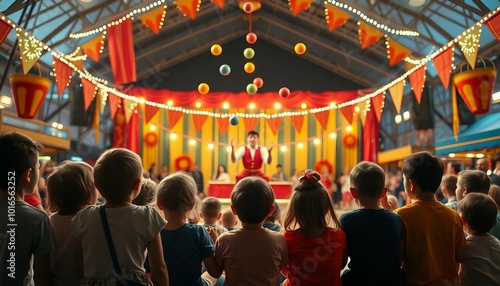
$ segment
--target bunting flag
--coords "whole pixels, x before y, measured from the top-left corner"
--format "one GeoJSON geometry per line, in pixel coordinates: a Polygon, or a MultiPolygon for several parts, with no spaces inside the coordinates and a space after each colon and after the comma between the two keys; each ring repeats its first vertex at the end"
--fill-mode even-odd
{"type": "Polygon", "coordinates": [[[110,111],[110,114],[111,118],[115,118],[118,109],[121,102],[121,98],[116,95],[112,93],[109,93],[108,95],[108,99],[110,111]]]}
{"type": "Polygon", "coordinates": [[[93,130],[94,129],[96,145],[97,144],[99,143],[100,135],[99,127],[100,125],[99,119],[100,107],[101,103],[100,96],[98,93],[96,96],[94,112],[93,111],[92,126],[93,130]]]}
{"type": "Polygon", "coordinates": [[[454,54],[454,46],[450,46],[452,47],[448,47],[440,53],[435,57],[433,59],[434,66],[437,73],[446,90],[448,89],[450,81],[451,74],[454,54]]]}
{"type": "Polygon", "coordinates": [[[314,113],[314,115],[316,119],[321,125],[326,132],[327,128],[328,122],[330,111],[331,110],[327,110],[323,111],[314,113]]]}
{"type": "Polygon", "coordinates": [[[290,119],[297,132],[298,133],[299,133],[300,135],[304,120],[304,115],[299,115],[297,116],[291,116],[290,119]]]}
{"type": "Polygon", "coordinates": [[[272,131],[275,136],[277,132],[278,131],[282,121],[282,117],[272,117],[267,119],[268,124],[272,131]]]}
{"type": "Polygon", "coordinates": [[[470,66],[474,69],[475,67],[476,59],[478,51],[480,38],[481,34],[481,25],[474,25],[460,38],[459,43],[461,50],[470,66]]]}
{"type": "Polygon", "coordinates": [[[2,44],[7,37],[11,30],[12,30],[12,26],[7,23],[4,21],[0,19],[0,45],[2,44]]]}
{"type": "Polygon", "coordinates": [[[458,140],[459,129],[460,121],[458,111],[458,109],[457,94],[455,86],[453,86],[452,89],[452,119],[453,131],[455,139],[458,140]]]}
{"type": "Polygon", "coordinates": [[[100,61],[99,60],[100,55],[103,51],[104,45],[105,35],[104,33],[101,35],[96,37],[89,41],[88,41],[81,45],[81,49],[91,58],[96,62],[100,61]]]}
{"type": "Polygon", "coordinates": [[[400,114],[403,96],[403,94],[405,82],[406,81],[402,80],[389,87],[389,92],[393,101],[395,107],[398,115],[399,114],[400,114]]]}
{"type": "Polygon", "coordinates": [[[347,105],[349,106],[345,106],[341,108],[340,109],[341,113],[347,121],[351,124],[353,123],[354,119],[355,106],[353,105],[347,105]]]}
{"type": "Polygon", "coordinates": [[[119,85],[137,81],[136,80],[136,71],[135,56],[132,24],[132,20],[128,18],[118,25],[112,26],[107,29],[109,57],[114,78],[115,85],[119,85]]]}
{"type": "Polygon", "coordinates": [[[365,100],[358,103],[357,107],[359,108],[359,116],[361,120],[362,126],[365,126],[366,119],[367,109],[369,109],[369,100],[365,100]]]}
{"type": "Polygon", "coordinates": [[[406,61],[408,62],[405,62],[406,67],[406,71],[408,71],[412,69],[418,65],[412,62],[406,61]]]}
{"type": "Polygon", "coordinates": [[[166,6],[162,6],[155,9],[153,9],[139,16],[139,18],[145,26],[151,29],[155,34],[159,34],[159,32],[163,25],[167,7],[166,6]]]}
{"type": "Polygon", "coordinates": [[[145,107],[145,124],[149,123],[151,120],[156,114],[159,110],[159,108],[158,107],[146,104],[145,107]]]}
{"type": "Polygon", "coordinates": [[[108,95],[108,92],[106,90],[99,88],[98,93],[99,91],[100,106],[99,111],[100,115],[103,115],[106,104],[107,99],[108,95]]]}
{"type": "Polygon", "coordinates": [[[404,59],[411,54],[411,50],[388,37],[386,37],[386,44],[389,61],[389,65],[392,66],[404,59]]]}
{"type": "Polygon", "coordinates": [[[359,27],[358,32],[359,36],[359,40],[361,45],[361,48],[364,49],[377,42],[384,34],[378,30],[372,27],[364,22],[360,21],[359,23],[358,21],[359,27]]]}
{"type": "Polygon", "coordinates": [[[84,70],[83,63],[84,56],[83,52],[81,48],[78,48],[78,50],[77,54],[73,57],[72,58],[66,57],[66,61],[67,60],[80,70],[82,71],[84,70]]]}
{"type": "MultiPolygon", "coordinates": [[[[488,20],[485,23],[489,29],[491,33],[495,36],[498,41],[500,41],[500,13],[497,12],[495,16],[492,17],[488,20]]],[[[1,45],[1,41],[0,43],[1,45]]]]}
{"type": "Polygon", "coordinates": [[[426,65],[423,65],[423,66],[419,68],[409,75],[409,79],[410,83],[412,89],[418,104],[420,104],[422,98],[422,94],[424,87],[426,75],[426,65]]]}
{"type": "Polygon", "coordinates": [[[385,96],[385,91],[371,98],[371,110],[373,110],[374,111],[378,122],[380,122],[383,110],[385,103],[384,104],[385,96]]]}
{"type": "Polygon", "coordinates": [[[182,116],[183,116],[183,113],[179,111],[173,110],[167,110],[167,113],[169,124],[170,129],[173,129],[174,127],[182,116]]]}
{"type": "Polygon", "coordinates": [[[136,103],[128,99],[123,99],[124,103],[124,106],[123,106],[125,113],[125,117],[127,125],[129,123],[132,116],[135,113],[136,103]]]}
{"type": "Polygon", "coordinates": [[[178,0],[174,3],[181,12],[182,12],[184,16],[187,16],[193,20],[195,20],[197,11],[199,10],[201,0],[178,0]]]}
{"type": "Polygon", "coordinates": [[[82,76],[81,80],[83,88],[84,104],[85,110],[87,111],[91,103],[94,99],[96,95],[97,89],[96,85],[94,83],[83,77],[82,76]]]}
{"type": "Polygon", "coordinates": [[[204,114],[192,114],[192,118],[194,123],[195,131],[198,132],[200,131],[203,125],[206,121],[208,117],[208,115],[204,114]]]}
{"type": "Polygon", "coordinates": [[[221,9],[223,9],[225,2],[225,0],[211,0],[212,4],[213,3],[221,9]]]}
{"type": "Polygon", "coordinates": [[[53,72],[58,92],[58,95],[61,96],[66,88],[69,84],[71,80],[71,76],[73,71],[73,69],[59,59],[57,57],[53,56],[53,72]]]}
{"type": "Polygon", "coordinates": [[[292,11],[292,15],[294,16],[298,15],[301,11],[308,9],[310,5],[314,0],[289,0],[288,3],[289,1],[290,10],[292,11]]]}
{"type": "Polygon", "coordinates": [[[37,39],[33,36],[24,31],[25,32],[18,32],[17,34],[19,50],[20,50],[20,55],[22,63],[23,73],[27,74],[32,67],[36,64],[43,51],[43,44],[37,39]]]}
{"type": "Polygon", "coordinates": [[[250,118],[244,118],[245,129],[247,133],[253,130],[255,130],[255,128],[259,120],[259,118],[255,118],[254,117],[250,118]]]}
{"type": "Polygon", "coordinates": [[[334,5],[328,3],[326,4],[325,5],[325,17],[327,24],[328,22],[328,27],[329,31],[332,31],[338,27],[343,25],[348,21],[351,16],[350,14],[340,9],[335,7],[334,5]]]}
{"type": "Polygon", "coordinates": [[[217,117],[217,121],[220,132],[220,133],[223,137],[226,133],[229,125],[229,118],[225,117],[217,117]]]}
{"type": "MultiPolygon", "coordinates": [[[[113,122],[113,146],[116,147],[125,147],[125,137],[126,125],[125,114],[122,102],[122,99],[116,96],[115,96],[118,100],[116,106],[120,105],[123,107],[116,110],[113,122]]],[[[111,108],[111,104],[110,102],[110,106],[111,108]]]]}

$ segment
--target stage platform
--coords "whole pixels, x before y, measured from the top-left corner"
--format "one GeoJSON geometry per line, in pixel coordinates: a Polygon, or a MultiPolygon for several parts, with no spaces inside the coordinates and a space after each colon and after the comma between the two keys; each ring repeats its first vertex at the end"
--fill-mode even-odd
{"type": "MultiPolygon", "coordinates": [[[[229,182],[213,181],[209,181],[207,195],[215,197],[219,199],[223,203],[230,203],[230,199],[231,193],[235,184],[235,181],[229,182]]],[[[286,203],[288,202],[292,192],[292,183],[284,181],[271,181],[270,184],[274,191],[276,200],[279,203],[286,203]]]]}

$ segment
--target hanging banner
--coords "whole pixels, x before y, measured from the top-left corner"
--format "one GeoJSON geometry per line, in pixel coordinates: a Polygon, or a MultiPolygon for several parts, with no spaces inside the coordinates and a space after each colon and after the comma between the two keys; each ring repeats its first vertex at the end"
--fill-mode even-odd
{"type": "Polygon", "coordinates": [[[290,0],[288,1],[290,8],[291,12],[292,10],[292,15],[295,16],[299,14],[301,12],[309,8],[310,4],[315,0],[290,0]]]}
{"type": "Polygon", "coordinates": [[[155,106],[145,104],[145,124],[149,123],[154,116],[155,116],[157,112],[158,114],[159,108],[155,106]]]}
{"type": "Polygon", "coordinates": [[[314,113],[314,115],[317,120],[321,125],[326,132],[330,111],[331,110],[326,110],[324,111],[314,113]]]}
{"type": "Polygon", "coordinates": [[[406,81],[402,80],[389,87],[388,89],[392,99],[398,115],[399,114],[400,114],[403,96],[405,82],[406,81]]]}
{"type": "Polygon", "coordinates": [[[363,129],[362,152],[362,157],[363,161],[367,161],[375,163],[378,163],[379,143],[379,135],[380,125],[376,117],[374,110],[370,110],[366,116],[366,122],[363,129]]]}
{"type": "Polygon", "coordinates": [[[381,118],[383,110],[385,103],[384,104],[385,96],[385,91],[371,98],[371,109],[374,111],[378,122],[380,123],[381,118]]]}
{"type": "Polygon", "coordinates": [[[340,9],[335,7],[334,5],[328,3],[326,4],[325,5],[325,18],[328,25],[328,30],[331,31],[335,30],[338,27],[343,25],[348,21],[351,16],[350,14],[340,9]]]}
{"type": "Polygon", "coordinates": [[[119,104],[123,107],[118,109],[117,108],[113,122],[113,146],[116,147],[125,147],[125,136],[126,126],[125,114],[121,98],[117,97],[119,104]]]}
{"type": "Polygon", "coordinates": [[[461,50],[470,66],[474,69],[475,67],[481,33],[481,25],[474,25],[460,38],[459,43],[461,50]]]}
{"type": "MultiPolygon", "coordinates": [[[[492,17],[488,20],[485,23],[489,29],[491,33],[495,36],[498,41],[500,41],[500,14],[498,11],[495,16],[492,17]]],[[[1,45],[1,41],[0,43],[1,45]]]]}
{"type": "Polygon", "coordinates": [[[246,133],[250,132],[251,131],[255,130],[257,124],[259,120],[259,118],[243,118],[243,119],[245,126],[246,133]]]}
{"type": "Polygon", "coordinates": [[[453,133],[456,140],[458,140],[459,129],[460,121],[458,111],[458,105],[457,98],[456,89],[453,85],[452,90],[452,117],[453,133]]]}
{"type": "Polygon", "coordinates": [[[201,0],[178,0],[174,3],[176,4],[178,9],[182,12],[184,16],[187,16],[193,20],[195,20],[197,11],[199,10],[201,0]]]}
{"type": "Polygon", "coordinates": [[[95,99],[95,106],[92,121],[92,128],[94,129],[95,137],[95,141],[97,145],[99,143],[100,135],[99,127],[100,125],[99,119],[100,107],[101,103],[100,100],[100,96],[101,95],[97,94],[95,99]]]}
{"type": "Polygon", "coordinates": [[[392,66],[404,59],[411,54],[411,50],[388,37],[386,37],[386,44],[389,61],[389,65],[392,66]]]}
{"type": "Polygon", "coordinates": [[[55,79],[58,92],[58,95],[61,96],[66,88],[69,84],[71,80],[71,76],[73,72],[73,69],[59,59],[57,57],[53,56],[53,60],[54,64],[53,69],[54,79],[55,79]]]}
{"type": "Polygon", "coordinates": [[[196,114],[192,114],[192,118],[194,123],[195,131],[198,132],[200,131],[203,125],[206,121],[208,117],[208,115],[196,114]]]}
{"type": "Polygon", "coordinates": [[[112,26],[107,29],[109,57],[114,78],[115,85],[119,85],[134,82],[136,81],[136,69],[134,45],[132,22],[130,18],[125,20],[119,25],[112,26]]]}
{"type": "Polygon", "coordinates": [[[420,104],[422,98],[422,94],[425,82],[426,74],[426,65],[423,65],[423,66],[419,68],[409,75],[409,79],[410,83],[412,89],[418,104],[420,104]]]}
{"type": "Polygon", "coordinates": [[[272,117],[267,119],[267,122],[274,135],[276,135],[277,131],[278,131],[282,121],[282,117],[272,117]]]}
{"type": "Polygon", "coordinates": [[[433,59],[434,66],[437,73],[446,90],[448,89],[450,81],[451,74],[454,54],[454,46],[450,46],[452,47],[448,47],[440,53],[435,57],[433,59]]]}
{"type": "Polygon", "coordinates": [[[226,133],[229,125],[229,118],[225,117],[224,118],[220,117],[217,117],[217,121],[220,132],[220,133],[223,137],[226,133]]]}
{"type": "Polygon", "coordinates": [[[170,130],[171,129],[173,129],[176,124],[183,115],[183,113],[179,111],[173,110],[167,110],[167,115],[169,123],[170,130]]]}
{"type": "Polygon", "coordinates": [[[108,99],[110,111],[110,114],[111,118],[115,118],[118,109],[121,102],[121,98],[116,95],[112,93],[109,93],[108,95],[108,99]]]}
{"type": "Polygon", "coordinates": [[[91,58],[96,62],[100,61],[99,60],[100,55],[103,51],[105,36],[104,32],[103,34],[99,35],[91,40],[86,42],[80,46],[83,51],[91,58]]]}
{"type": "Polygon", "coordinates": [[[0,45],[2,44],[7,37],[11,30],[12,30],[12,26],[7,23],[4,21],[0,19],[0,45]]]}
{"type": "Polygon", "coordinates": [[[366,22],[359,21],[359,27],[358,31],[360,44],[361,44],[361,48],[364,49],[370,46],[378,41],[384,34],[378,30],[365,23],[366,22]]]}
{"type": "Polygon", "coordinates": [[[139,18],[145,26],[152,30],[155,34],[159,34],[159,32],[163,25],[167,7],[166,6],[162,6],[155,9],[153,9],[139,16],[139,18]]]}
{"type": "Polygon", "coordinates": [[[91,103],[94,99],[97,91],[97,89],[96,85],[87,79],[83,77],[81,79],[83,91],[84,101],[84,106],[86,111],[87,111],[91,103]]]}
{"type": "Polygon", "coordinates": [[[32,67],[36,64],[43,51],[43,44],[37,39],[33,36],[24,31],[17,32],[18,44],[19,48],[23,71],[24,74],[27,74],[32,67]]]}

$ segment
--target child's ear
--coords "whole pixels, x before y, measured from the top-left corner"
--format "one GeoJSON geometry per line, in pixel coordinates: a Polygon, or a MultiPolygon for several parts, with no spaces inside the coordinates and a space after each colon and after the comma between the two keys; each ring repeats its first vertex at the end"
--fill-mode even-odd
{"type": "Polygon", "coordinates": [[[134,181],[133,190],[136,191],[140,191],[140,188],[142,180],[140,178],[134,181]]]}
{"type": "Polygon", "coordinates": [[[384,187],[383,191],[380,197],[380,198],[384,198],[382,197],[386,196],[387,192],[387,187],[384,187]]]}
{"type": "Polygon", "coordinates": [[[274,204],[272,204],[269,212],[267,216],[267,217],[271,216],[274,211],[274,207],[275,209],[274,204]]]}
{"type": "Polygon", "coordinates": [[[352,196],[354,199],[358,199],[358,197],[357,190],[354,188],[350,188],[350,193],[351,191],[352,196]]]}
{"type": "Polygon", "coordinates": [[[237,213],[233,205],[231,205],[231,209],[234,215],[237,215],[237,213]]]}
{"type": "Polygon", "coordinates": [[[222,213],[220,211],[217,217],[217,220],[220,220],[221,218],[222,213]]]}
{"type": "Polygon", "coordinates": [[[465,197],[468,193],[468,188],[464,187],[463,192],[463,197],[465,197]]]}
{"type": "Polygon", "coordinates": [[[30,179],[31,173],[33,170],[32,168],[28,168],[22,173],[21,178],[22,180],[28,183],[31,181],[31,177],[30,179]]]}
{"type": "Polygon", "coordinates": [[[235,220],[234,225],[235,227],[238,223],[238,220],[235,220]]]}

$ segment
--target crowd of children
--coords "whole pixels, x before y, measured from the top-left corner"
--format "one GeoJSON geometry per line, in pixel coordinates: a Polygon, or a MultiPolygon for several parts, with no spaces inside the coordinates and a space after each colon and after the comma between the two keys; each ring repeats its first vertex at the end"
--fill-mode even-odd
{"type": "Polygon", "coordinates": [[[299,177],[281,222],[280,207],[268,182],[257,176],[246,177],[238,181],[231,194],[231,207],[224,210],[218,198],[208,197],[200,201],[195,180],[189,173],[175,172],[164,177],[158,184],[144,178],[141,158],[129,150],[118,148],[108,150],[101,155],[93,167],[82,162],[62,162],[46,179],[47,208],[53,213],[49,217],[45,212],[25,204],[24,196],[35,191],[40,176],[38,156],[42,149],[39,144],[23,134],[13,132],[0,134],[0,168],[3,175],[0,179],[0,212],[2,219],[0,226],[0,285],[198,285],[205,286],[228,285],[260,286],[339,285],[500,285],[500,187],[490,184],[489,178],[481,171],[460,171],[457,176],[443,176],[444,165],[439,158],[427,152],[414,153],[404,160],[401,168],[403,188],[411,203],[397,209],[396,197],[388,196],[384,170],[374,163],[361,162],[350,171],[348,179],[349,192],[359,208],[337,218],[329,191],[322,183],[322,175],[309,169],[299,177]],[[448,201],[446,205],[436,201],[434,194],[439,188],[448,201]],[[105,199],[103,204],[97,202],[98,193],[105,199]]]}

